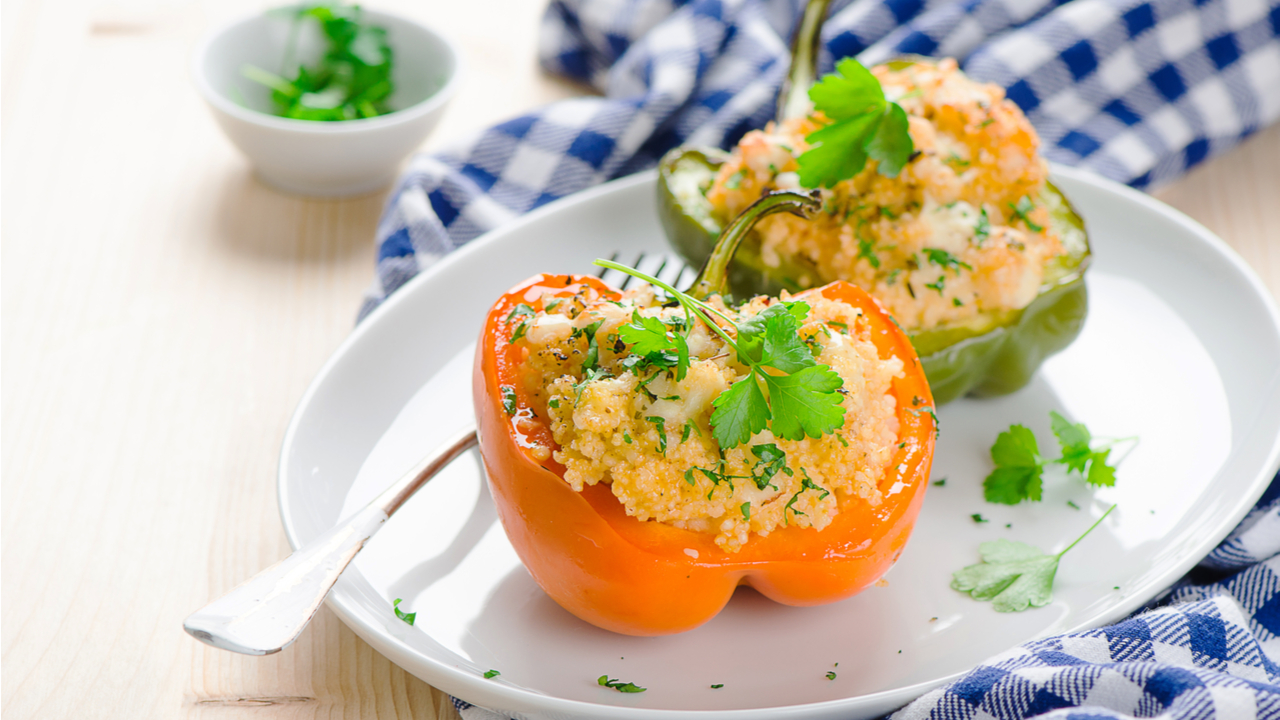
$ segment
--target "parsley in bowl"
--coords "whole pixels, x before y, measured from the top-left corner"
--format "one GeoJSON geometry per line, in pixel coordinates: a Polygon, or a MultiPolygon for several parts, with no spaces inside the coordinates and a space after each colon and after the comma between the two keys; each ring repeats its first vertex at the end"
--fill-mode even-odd
{"type": "Polygon", "coordinates": [[[458,82],[461,58],[448,40],[414,20],[384,12],[344,5],[306,5],[260,13],[236,21],[209,36],[195,55],[194,80],[228,139],[248,158],[256,174],[269,185],[290,193],[324,196],[350,195],[374,191],[390,183],[404,158],[418,147],[437,123],[458,82]]]}

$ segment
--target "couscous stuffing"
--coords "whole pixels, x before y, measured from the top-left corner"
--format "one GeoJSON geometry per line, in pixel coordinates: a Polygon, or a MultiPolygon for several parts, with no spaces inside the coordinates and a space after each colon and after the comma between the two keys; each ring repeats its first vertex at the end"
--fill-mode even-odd
{"type": "MultiPolygon", "coordinates": [[[[815,296],[785,307],[800,319],[798,333],[814,360],[838,373],[843,424],[831,433],[795,440],[775,437],[767,427],[743,444],[725,448],[712,436],[713,401],[749,372],[721,337],[673,303],[663,305],[648,285],[614,300],[587,286],[573,296],[541,300],[538,308],[520,308],[507,322],[520,324],[512,335],[525,360],[523,379],[535,413],[548,419],[557,448],[535,447],[530,451],[542,459],[552,458],[565,467],[564,478],[575,490],[606,483],[631,517],[713,534],[718,547],[735,553],[752,539],[789,525],[821,530],[849,503],[881,503],[880,483],[898,443],[897,409],[890,384],[904,373],[900,358],[880,359],[861,311],[844,303],[815,296]],[[681,378],[673,368],[647,365],[622,338],[622,327],[654,318],[687,340],[687,370],[681,378]]],[[[710,304],[740,325],[775,304],[793,302],[786,294],[780,300],[758,297],[737,308],[726,307],[718,295],[710,304]]],[[[734,333],[732,322],[720,327],[734,333]]]]}

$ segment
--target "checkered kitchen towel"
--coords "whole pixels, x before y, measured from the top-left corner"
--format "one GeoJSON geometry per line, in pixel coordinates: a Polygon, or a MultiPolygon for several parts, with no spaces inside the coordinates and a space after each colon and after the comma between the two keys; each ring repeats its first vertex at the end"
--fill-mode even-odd
{"type": "MultiPolygon", "coordinates": [[[[582,189],[654,165],[664,151],[685,142],[726,147],[772,118],[776,94],[788,65],[788,42],[803,0],[552,0],[543,24],[540,54],[547,70],[592,83],[605,95],[559,102],[488,129],[446,151],[415,158],[392,197],[378,229],[377,279],[361,310],[361,318],[415,274],[455,248],[525,212],[582,189]]],[[[868,65],[905,53],[957,57],[971,77],[1001,84],[1037,126],[1048,158],[1086,168],[1141,188],[1167,181],[1280,117],[1280,0],[835,0],[823,33],[822,69],[830,70],[836,58],[857,54],[868,65]]]]}
{"type": "MultiPolygon", "coordinates": [[[[788,63],[787,44],[803,0],[552,0],[542,28],[541,61],[549,70],[591,83],[605,96],[562,101],[484,131],[442,153],[417,157],[396,189],[378,229],[378,280],[361,311],[362,318],[404,282],[455,248],[533,208],[595,184],[652,166],[665,150],[685,142],[726,147],[772,118],[775,97],[788,63]]],[[[1167,181],[1280,117],[1280,0],[836,0],[824,30],[823,70],[851,54],[870,64],[904,53],[956,56],[970,76],[1001,85],[1037,126],[1046,156],[1143,188],[1167,181]]],[[[1280,477],[1239,528],[1153,610],[1111,627],[1029,643],[983,664],[956,683],[932,692],[901,711],[900,718],[1235,718],[1280,716],[1280,477]]],[[[496,717],[489,712],[456,701],[467,720],[496,717]]]]}

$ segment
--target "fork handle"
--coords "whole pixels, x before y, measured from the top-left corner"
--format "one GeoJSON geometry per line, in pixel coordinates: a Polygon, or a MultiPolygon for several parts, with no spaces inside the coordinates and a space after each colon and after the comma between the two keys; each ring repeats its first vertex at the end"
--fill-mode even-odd
{"type": "Polygon", "coordinates": [[[363,547],[365,543],[404,502],[454,459],[477,444],[476,430],[472,427],[456,436],[428,456],[360,511],[190,616],[184,622],[184,629],[195,638],[214,647],[250,655],[265,655],[278,652],[296,640],[325,599],[340,575],[363,547]]]}

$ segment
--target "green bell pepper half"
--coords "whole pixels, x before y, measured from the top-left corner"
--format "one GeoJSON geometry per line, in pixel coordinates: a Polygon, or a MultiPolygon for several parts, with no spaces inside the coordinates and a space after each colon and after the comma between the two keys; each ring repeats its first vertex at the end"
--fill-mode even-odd
{"type": "MultiPolygon", "coordinates": [[[[1025,387],[1044,359],[1068,346],[1080,332],[1087,310],[1087,290],[1082,276],[1090,261],[1090,250],[1083,222],[1057,187],[1048,184],[1036,203],[1049,205],[1052,226],[1067,252],[1049,262],[1038,296],[1022,310],[983,314],[965,323],[910,334],[923,364],[937,403],[941,404],[968,394],[979,396],[1003,395],[1025,387]]],[[[715,148],[676,148],[660,161],[657,188],[660,219],[671,245],[690,265],[699,266],[709,257],[723,226],[705,195],[729,153],[715,148]]],[[[742,243],[728,271],[729,290],[739,300],[762,294],[777,295],[780,290],[797,291],[824,283],[814,266],[795,259],[770,268],[762,261],[759,237],[752,233],[742,243]]]]}

